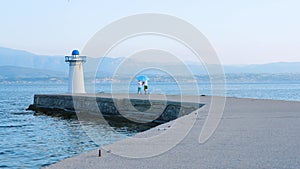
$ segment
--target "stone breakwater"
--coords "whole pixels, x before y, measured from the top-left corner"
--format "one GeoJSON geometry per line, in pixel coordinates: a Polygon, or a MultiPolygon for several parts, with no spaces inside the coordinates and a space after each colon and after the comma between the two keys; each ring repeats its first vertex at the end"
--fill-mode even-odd
{"type": "Polygon", "coordinates": [[[39,114],[44,114],[54,116],[74,117],[89,116],[100,116],[105,118],[114,119],[118,121],[125,121],[139,123],[156,123],[160,124],[177,119],[177,118],[188,114],[198,109],[204,105],[198,102],[190,102],[172,101],[157,95],[156,96],[144,95],[132,95],[118,94],[114,95],[108,94],[98,94],[96,95],[88,94],[39,94],[34,96],[34,100],[33,104],[29,106],[27,110],[32,110],[39,114]]]}

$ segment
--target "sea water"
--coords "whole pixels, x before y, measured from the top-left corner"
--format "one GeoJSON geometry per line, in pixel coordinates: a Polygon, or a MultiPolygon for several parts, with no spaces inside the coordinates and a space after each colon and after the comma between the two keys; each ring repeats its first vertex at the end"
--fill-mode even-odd
{"type": "MultiPolygon", "coordinates": [[[[134,134],[138,131],[131,130],[127,130],[126,127],[113,130],[106,129],[104,125],[101,133],[97,133],[98,137],[104,137],[101,143],[95,144],[91,138],[90,139],[83,129],[80,122],[75,119],[65,119],[57,117],[53,117],[42,115],[34,115],[34,112],[25,110],[33,101],[34,94],[57,93],[65,93],[67,90],[67,84],[46,83],[32,84],[15,84],[0,84],[0,164],[0,168],[40,168],[49,165],[58,161],[75,155],[104,145],[109,144],[126,137],[134,134]]],[[[90,129],[102,127],[97,124],[97,125],[89,124],[90,129]]]]}
{"type": "MultiPolygon", "coordinates": [[[[75,119],[65,119],[58,117],[54,117],[42,115],[34,115],[34,112],[25,110],[33,101],[34,94],[66,93],[67,89],[67,84],[63,83],[13,83],[9,84],[0,84],[0,168],[38,168],[52,164],[61,160],[116,141],[123,138],[119,134],[125,137],[133,135],[139,131],[120,129],[117,133],[107,130],[103,126],[103,132],[97,134],[103,136],[103,141],[97,145],[83,130],[79,121],[75,119]]],[[[260,83],[256,82],[238,83],[227,83],[225,95],[234,97],[253,98],[267,99],[286,100],[300,101],[300,82],[274,82],[260,83]]],[[[158,83],[149,81],[149,93],[159,92],[163,94],[193,94],[197,93],[194,89],[181,91],[177,83],[169,82],[158,83]]],[[[208,95],[212,94],[211,85],[208,83],[198,83],[199,89],[198,93],[208,95]]],[[[111,83],[98,83],[95,88],[96,92],[112,92],[111,83]]],[[[132,83],[128,88],[129,93],[135,93],[137,89],[136,83],[132,83]]],[[[91,128],[94,126],[91,123],[91,128]]],[[[189,85],[187,82],[185,85],[189,85]]]]}

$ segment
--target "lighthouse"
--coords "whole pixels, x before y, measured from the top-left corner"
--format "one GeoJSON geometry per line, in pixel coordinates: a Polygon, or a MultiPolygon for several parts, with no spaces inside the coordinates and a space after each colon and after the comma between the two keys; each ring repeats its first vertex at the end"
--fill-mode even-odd
{"type": "Polygon", "coordinates": [[[73,50],[72,52],[72,56],[65,56],[65,62],[69,63],[69,81],[68,92],[71,93],[85,93],[84,81],[83,68],[83,63],[87,62],[86,61],[86,56],[79,56],[80,54],[78,50],[73,50]]]}

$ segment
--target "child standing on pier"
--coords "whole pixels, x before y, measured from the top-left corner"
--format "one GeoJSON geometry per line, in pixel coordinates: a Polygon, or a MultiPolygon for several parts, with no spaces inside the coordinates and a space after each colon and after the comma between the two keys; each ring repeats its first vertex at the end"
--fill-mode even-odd
{"type": "Polygon", "coordinates": [[[148,85],[148,81],[146,80],[143,85],[144,85],[144,94],[147,94],[148,85]]]}
{"type": "Polygon", "coordinates": [[[138,81],[138,93],[136,94],[141,94],[141,90],[143,86],[143,82],[142,81],[138,81]]]}

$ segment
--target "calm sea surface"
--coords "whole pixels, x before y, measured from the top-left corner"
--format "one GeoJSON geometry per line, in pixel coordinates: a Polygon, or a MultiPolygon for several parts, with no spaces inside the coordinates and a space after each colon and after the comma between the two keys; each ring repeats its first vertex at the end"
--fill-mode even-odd
{"type": "MultiPolygon", "coordinates": [[[[41,115],[36,115],[31,111],[25,111],[28,105],[32,103],[34,94],[43,93],[66,93],[67,84],[41,83],[39,84],[0,84],[0,168],[39,168],[54,163],[63,159],[69,157],[79,154],[103,145],[112,143],[118,140],[137,133],[137,131],[131,130],[126,130],[126,128],[116,129],[118,132],[103,129],[103,133],[96,133],[103,136],[103,141],[101,145],[96,145],[87,135],[81,127],[80,122],[74,119],[64,119],[56,117],[52,117],[41,115]]],[[[227,83],[226,90],[227,96],[253,98],[258,98],[284,100],[291,100],[300,101],[300,82],[270,82],[266,83],[227,83]]],[[[180,94],[179,87],[175,83],[149,83],[151,93],[180,94]]],[[[211,95],[211,88],[209,84],[199,84],[199,94],[211,95]]],[[[111,91],[111,86],[107,83],[97,84],[96,92],[107,92],[111,91]]],[[[133,93],[136,92],[136,87],[133,83],[128,90],[133,93]]],[[[186,90],[181,93],[190,94],[195,94],[194,90],[186,90]]],[[[100,126],[91,124],[91,128],[100,126]]]]}

